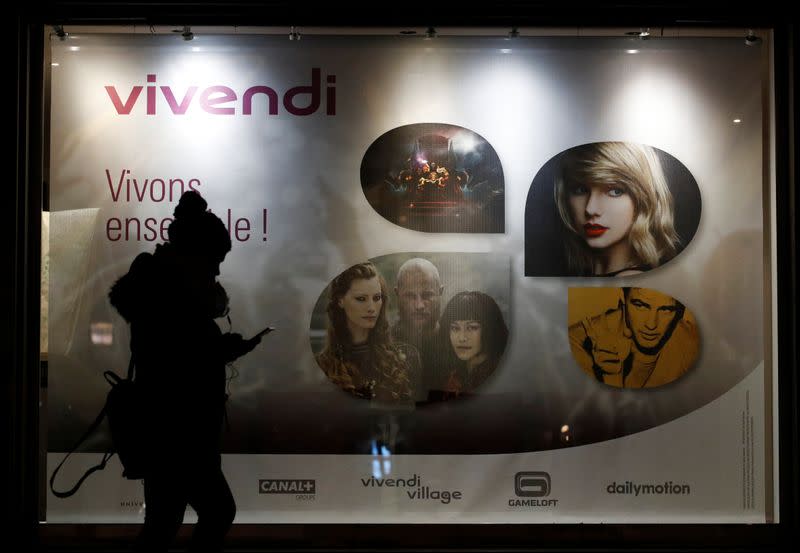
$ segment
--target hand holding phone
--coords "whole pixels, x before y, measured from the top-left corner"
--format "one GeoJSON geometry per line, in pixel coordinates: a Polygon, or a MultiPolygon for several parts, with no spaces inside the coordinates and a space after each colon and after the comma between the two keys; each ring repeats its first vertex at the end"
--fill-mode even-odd
{"type": "Polygon", "coordinates": [[[275,328],[270,326],[267,326],[267,327],[255,335],[254,335],[252,339],[258,339],[267,334],[275,330],[275,328]]]}

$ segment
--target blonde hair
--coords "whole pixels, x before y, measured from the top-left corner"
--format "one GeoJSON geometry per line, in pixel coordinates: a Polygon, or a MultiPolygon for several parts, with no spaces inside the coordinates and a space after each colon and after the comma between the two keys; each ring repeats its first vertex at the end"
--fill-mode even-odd
{"type": "Polygon", "coordinates": [[[627,237],[636,257],[636,264],[644,264],[655,267],[666,262],[677,254],[680,240],[674,227],[673,200],[658,156],[652,147],[633,143],[621,142],[600,142],[572,148],[564,154],[560,169],[555,177],[554,196],[560,219],[568,231],[566,242],[567,259],[570,269],[580,274],[592,274],[594,254],[576,228],[569,207],[569,194],[573,185],[585,183],[625,187],[634,204],[634,219],[627,237]]]}

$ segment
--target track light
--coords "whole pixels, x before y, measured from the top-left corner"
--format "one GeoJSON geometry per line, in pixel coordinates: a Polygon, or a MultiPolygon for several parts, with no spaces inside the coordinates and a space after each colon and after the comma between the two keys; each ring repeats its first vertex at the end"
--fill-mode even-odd
{"type": "Polygon", "coordinates": [[[67,36],[68,38],[68,33],[65,32],[63,26],[61,25],[53,25],[53,30],[55,34],[61,41],[66,40],[67,36]]]}
{"type": "Polygon", "coordinates": [[[646,40],[650,38],[651,34],[649,28],[642,27],[637,31],[628,31],[624,33],[627,36],[641,39],[642,40],[646,40]]]}
{"type": "Polygon", "coordinates": [[[752,29],[747,29],[745,39],[744,41],[747,46],[752,46],[761,44],[762,40],[760,37],[756,36],[752,29]]]}
{"type": "Polygon", "coordinates": [[[182,37],[184,41],[189,41],[193,40],[194,36],[193,32],[191,30],[190,26],[183,26],[182,30],[181,31],[181,37],[182,37]]]}
{"type": "Polygon", "coordinates": [[[299,41],[301,39],[301,35],[299,31],[296,31],[295,26],[291,26],[290,29],[289,35],[289,40],[295,40],[299,41]]]}

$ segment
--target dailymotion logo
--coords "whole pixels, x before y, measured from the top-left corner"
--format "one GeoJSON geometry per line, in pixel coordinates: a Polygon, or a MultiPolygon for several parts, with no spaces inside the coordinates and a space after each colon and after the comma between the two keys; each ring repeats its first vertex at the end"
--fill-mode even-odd
{"type": "Polygon", "coordinates": [[[558,499],[544,499],[549,497],[551,493],[551,478],[548,472],[541,471],[524,471],[516,473],[514,480],[514,491],[517,498],[508,498],[508,507],[524,507],[533,508],[554,507],[558,504],[558,499]]]}
{"type": "Polygon", "coordinates": [[[308,495],[315,494],[316,490],[316,481],[313,479],[259,479],[259,494],[304,494],[308,495]]]}
{"type": "Polygon", "coordinates": [[[638,483],[629,481],[619,482],[614,481],[606,487],[607,494],[628,495],[632,495],[638,497],[641,495],[691,495],[691,485],[684,483],[675,483],[672,481],[666,481],[662,483],[638,483]]]}

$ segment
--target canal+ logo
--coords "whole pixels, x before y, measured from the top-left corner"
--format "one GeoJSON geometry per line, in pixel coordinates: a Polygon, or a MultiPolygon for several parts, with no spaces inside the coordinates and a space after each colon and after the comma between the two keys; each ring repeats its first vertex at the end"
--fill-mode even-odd
{"type": "Polygon", "coordinates": [[[311,495],[316,493],[316,481],[313,479],[259,479],[259,494],[300,494],[311,495]]]}
{"type": "Polygon", "coordinates": [[[514,478],[514,491],[516,498],[508,498],[508,506],[515,508],[543,508],[556,507],[559,499],[549,498],[552,490],[551,478],[549,473],[542,471],[523,471],[517,472],[514,478]]]}

